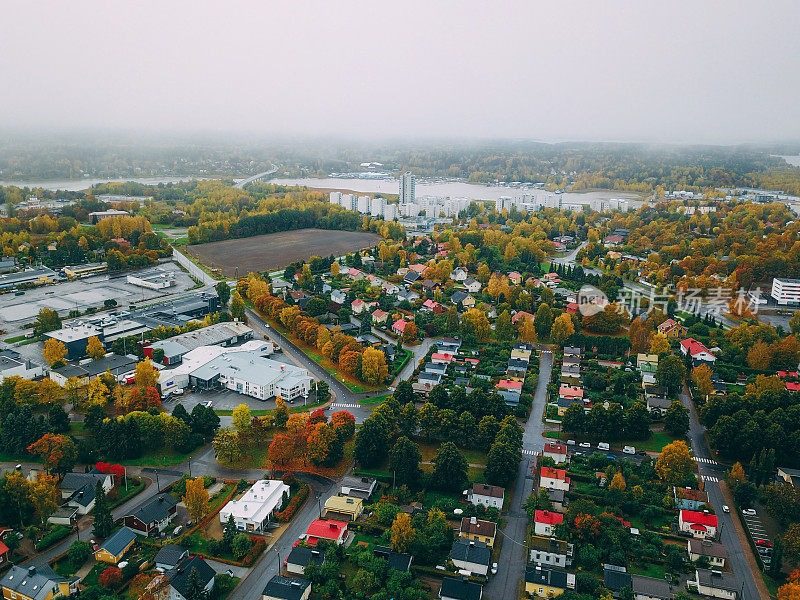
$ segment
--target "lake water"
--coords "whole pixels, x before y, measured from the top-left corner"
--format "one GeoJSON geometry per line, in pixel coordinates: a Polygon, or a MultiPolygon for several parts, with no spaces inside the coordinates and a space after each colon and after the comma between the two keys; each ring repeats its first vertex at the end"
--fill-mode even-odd
{"type": "Polygon", "coordinates": [[[784,159],[789,165],[800,167],[800,155],[779,155],[779,157],[784,159]]]}
{"type": "MultiPolygon", "coordinates": [[[[503,196],[513,197],[520,194],[529,194],[540,200],[557,197],[553,192],[519,186],[483,185],[454,180],[420,180],[415,183],[415,193],[417,197],[428,196],[467,198],[473,200],[494,200],[503,196]]],[[[345,190],[367,194],[381,193],[386,194],[398,194],[398,179],[321,178],[274,178],[269,183],[291,186],[297,185],[311,188],[345,190]]],[[[641,203],[639,194],[609,190],[597,190],[579,193],[567,192],[562,194],[563,204],[590,204],[593,200],[617,198],[631,200],[631,206],[638,207],[641,203]]]]}
{"type": "Polygon", "coordinates": [[[48,190],[54,190],[77,191],[86,190],[93,185],[101,183],[118,182],[134,182],[149,185],[156,185],[160,183],[176,183],[180,181],[188,181],[192,179],[207,179],[187,176],[185,177],[160,177],[138,178],[108,178],[102,179],[92,178],[88,178],[73,180],[27,181],[6,181],[0,180],[0,185],[5,186],[15,186],[21,188],[40,188],[48,190]]]}

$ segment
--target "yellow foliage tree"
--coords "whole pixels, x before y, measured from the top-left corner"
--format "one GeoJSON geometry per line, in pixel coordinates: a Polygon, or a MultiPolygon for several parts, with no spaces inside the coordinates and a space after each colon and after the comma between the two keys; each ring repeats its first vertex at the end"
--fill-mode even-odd
{"type": "Polygon", "coordinates": [[[67,355],[67,348],[63,343],[57,340],[51,338],[46,340],[42,351],[43,356],[50,366],[53,367],[63,364],[64,360],[67,355]]]}
{"type": "Polygon", "coordinates": [[[694,463],[687,445],[685,441],[677,440],[664,447],[655,464],[655,469],[659,477],[669,485],[680,485],[686,478],[691,473],[694,463]]]}
{"type": "Polygon", "coordinates": [[[63,396],[63,390],[61,386],[50,378],[45,378],[40,381],[38,385],[38,392],[39,402],[43,404],[53,404],[60,400],[63,396]]]}
{"type": "Polygon", "coordinates": [[[104,347],[102,343],[97,336],[93,336],[88,339],[88,342],[86,352],[88,356],[94,360],[97,360],[105,356],[105,351],[104,347]]]}
{"type": "Polygon", "coordinates": [[[109,397],[109,391],[100,378],[95,378],[88,384],[86,392],[86,399],[89,406],[95,405],[104,406],[107,404],[109,397]]]}
{"type": "Polygon", "coordinates": [[[713,390],[713,385],[711,379],[712,371],[710,367],[704,363],[693,368],[691,372],[691,377],[698,389],[698,390],[702,397],[707,397],[713,390]]]}
{"type": "Polygon", "coordinates": [[[624,477],[621,472],[617,472],[613,477],[608,487],[612,490],[621,491],[619,492],[625,491],[626,487],[626,482],[624,477]]]}
{"type": "Polygon", "coordinates": [[[740,462],[737,461],[731,468],[728,474],[727,478],[728,482],[731,487],[736,487],[739,483],[743,483],[745,480],[745,473],[743,467],[740,462]]]}
{"type": "Polygon", "coordinates": [[[664,334],[657,332],[650,336],[650,353],[658,355],[665,354],[670,352],[670,346],[668,338],[664,334]]]}
{"type": "Polygon", "coordinates": [[[186,493],[182,499],[188,511],[194,522],[199,522],[210,512],[209,501],[209,491],[205,488],[203,476],[198,478],[186,480],[186,493]]]}
{"type": "Polygon", "coordinates": [[[397,514],[391,528],[391,545],[393,550],[405,553],[409,552],[415,540],[415,532],[413,528],[410,515],[406,513],[401,512],[397,514]]]}
{"type": "Polygon", "coordinates": [[[536,330],[532,318],[526,316],[521,319],[521,325],[519,328],[519,341],[527,343],[535,343],[537,340],[536,330]]]}
{"type": "Polygon", "coordinates": [[[340,271],[340,267],[338,262],[334,261],[331,266],[331,273],[333,277],[337,277],[339,275],[340,271]]]}
{"type": "Polygon", "coordinates": [[[368,346],[364,351],[362,361],[362,376],[364,381],[371,384],[376,385],[384,381],[388,375],[388,369],[385,355],[382,351],[368,346]]]}
{"type": "Polygon", "coordinates": [[[551,329],[551,337],[556,344],[563,345],[567,340],[571,336],[575,333],[575,330],[570,313],[561,313],[555,320],[551,329]]]}
{"type": "Polygon", "coordinates": [[[475,334],[479,342],[487,341],[491,335],[491,326],[485,313],[477,308],[471,308],[466,311],[463,318],[464,322],[468,323],[471,329],[475,334]]]}
{"type": "Polygon", "coordinates": [[[157,370],[153,365],[150,359],[146,358],[145,360],[138,363],[135,370],[134,381],[135,385],[143,391],[150,387],[157,387],[159,379],[159,375],[157,370]]]}

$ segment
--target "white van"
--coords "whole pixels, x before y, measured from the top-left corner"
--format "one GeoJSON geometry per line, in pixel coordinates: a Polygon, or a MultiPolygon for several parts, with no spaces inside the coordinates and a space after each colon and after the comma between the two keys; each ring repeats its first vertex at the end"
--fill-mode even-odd
{"type": "Polygon", "coordinates": [[[604,451],[608,451],[610,450],[610,446],[608,443],[604,442],[599,442],[597,446],[598,449],[604,451]]]}

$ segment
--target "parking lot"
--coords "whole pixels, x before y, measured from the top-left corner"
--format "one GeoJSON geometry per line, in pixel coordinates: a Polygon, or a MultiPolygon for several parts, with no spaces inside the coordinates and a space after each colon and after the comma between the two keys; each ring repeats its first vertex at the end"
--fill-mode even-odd
{"type": "Polygon", "coordinates": [[[153,267],[148,267],[134,273],[143,276],[154,273],[158,270],[174,273],[176,286],[159,290],[152,290],[127,283],[126,277],[130,272],[119,274],[105,274],[69,281],[64,280],[54,284],[27,290],[20,296],[10,293],[0,295],[0,327],[8,333],[19,331],[24,324],[32,322],[43,307],[55,310],[64,317],[72,310],[77,309],[84,313],[88,307],[102,308],[105,300],[115,300],[121,308],[133,303],[140,303],[183,292],[195,286],[195,282],[173,262],[169,261],[153,267]]]}
{"type": "Polygon", "coordinates": [[[767,567],[770,563],[770,559],[772,551],[772,542],[760,518],[757,513],[755,515],[743,513],[742,517],[749,534],[755,544],[763,562],[767,567]]]}

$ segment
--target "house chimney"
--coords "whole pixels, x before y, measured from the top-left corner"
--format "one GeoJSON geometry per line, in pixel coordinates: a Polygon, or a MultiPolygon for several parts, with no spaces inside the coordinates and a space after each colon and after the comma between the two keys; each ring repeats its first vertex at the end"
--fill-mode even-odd
{"type": "Polygon", "coordinates": [[[474,525],[475,524],[477,524],[477,517],[471,517],[470,519],[470,523],[474,525]]]}

